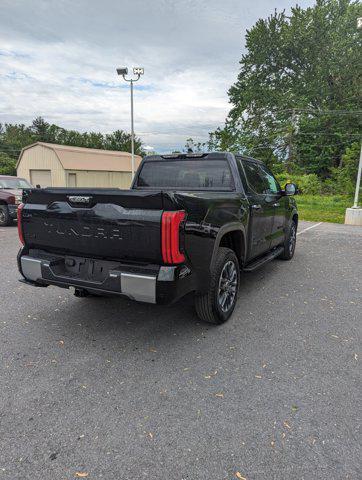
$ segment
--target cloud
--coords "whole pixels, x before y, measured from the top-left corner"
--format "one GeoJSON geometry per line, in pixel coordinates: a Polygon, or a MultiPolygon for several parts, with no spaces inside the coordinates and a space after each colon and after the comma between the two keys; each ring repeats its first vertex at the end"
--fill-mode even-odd
{"type": "MultiPolygon", "coordinates": [[[[198,141],[207,140],[208,132],[222,124],[229,110],[227,90],[236,78],[245,32],[261,16],[266,18],[276,6],[280,9],[292,6],[292,1],[280,0],[274,6],[269,0],[255,0],[251,3],[238,0],[190,0],[118,1],[104,0],[100,2],[93,0],[38,0],[36,10],[31,2],[16,0],[3,0],[0,27],[0,121],[28,123],[37,115],[43,115],[49,121],[68,128],[109,132],[119,128],[129,131],[130,115],[129,87],[116,74],[116,66],[145,66],[145,74],[135,86],[135,130],[145,143],[160,151],[183,148],[186,138],[191,136],[198,141]]],[[[313,3],[306,0],[299,3],[303,6],[313,3]]]]}

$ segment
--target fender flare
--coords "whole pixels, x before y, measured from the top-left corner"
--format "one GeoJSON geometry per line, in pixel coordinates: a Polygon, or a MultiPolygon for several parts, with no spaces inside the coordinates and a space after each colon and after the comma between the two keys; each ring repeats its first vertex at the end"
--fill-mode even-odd
{"type": "Polygon", "coordinates": [[[247,247],[245,227],[238,222],[230,223],[222,226],[219,230],[215,240],[211,259],[210,268],[211,271],[215,263],[218,249],[222,238],[225,234],[236,231],[241,233],[243,240],[243,245],[244,247],[241,253],[243,259],[247,258],[246,257],[246,251],[247,247]]]}

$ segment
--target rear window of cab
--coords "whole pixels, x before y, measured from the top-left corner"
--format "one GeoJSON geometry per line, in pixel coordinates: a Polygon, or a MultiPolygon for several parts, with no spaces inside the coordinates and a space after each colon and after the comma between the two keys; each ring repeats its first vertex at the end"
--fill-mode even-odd
{"type": "Polygon", "coordinates": [[[145,162],[142,167],[137,180],[137,188],[156,188],[192,190],[208,190],[229,191],[234,190],[234,184],[228,161],[225,159],[168,159],[145,162]]]}

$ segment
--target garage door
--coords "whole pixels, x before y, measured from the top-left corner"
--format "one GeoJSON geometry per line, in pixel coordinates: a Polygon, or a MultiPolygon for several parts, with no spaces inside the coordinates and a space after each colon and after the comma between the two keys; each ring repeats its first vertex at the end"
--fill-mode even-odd
{"type": "Polygon", "coordinates": [[[30,174],[31,184],[35,186],[39,185],[42,187],[47,187],[52,186],[51,177],[51,171],[49,170],[30,170],[30,174]]]}

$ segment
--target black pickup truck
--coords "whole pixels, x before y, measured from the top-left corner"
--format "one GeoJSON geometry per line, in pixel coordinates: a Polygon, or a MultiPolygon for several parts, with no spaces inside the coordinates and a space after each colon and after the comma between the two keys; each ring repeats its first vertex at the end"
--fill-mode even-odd
{"type": "Polygon", "coordinates": [[[295,250],[298,215],[293,196],[296,192],[295,184],[287,184],[283,191],[269,169],[261,161],[229,153],[185,154],[155,155],[145,157],[140,165],[130,190],[109,189],[59,188],[31,189],[24,192],[23,201],[18,210],[19,237],[23,245],[18,255],[18,266],[24,282],[34,286],[54,285],[65,288],[74,287],[76,296],[118,294],[138,301],[162,304],[169,304],[194,291],[196,310],[200,318],[214,324],[223,323],[232,315],[237,299],[240,271],[251,271],[276,257],[286,260],[292,259],[295,250]]]}

